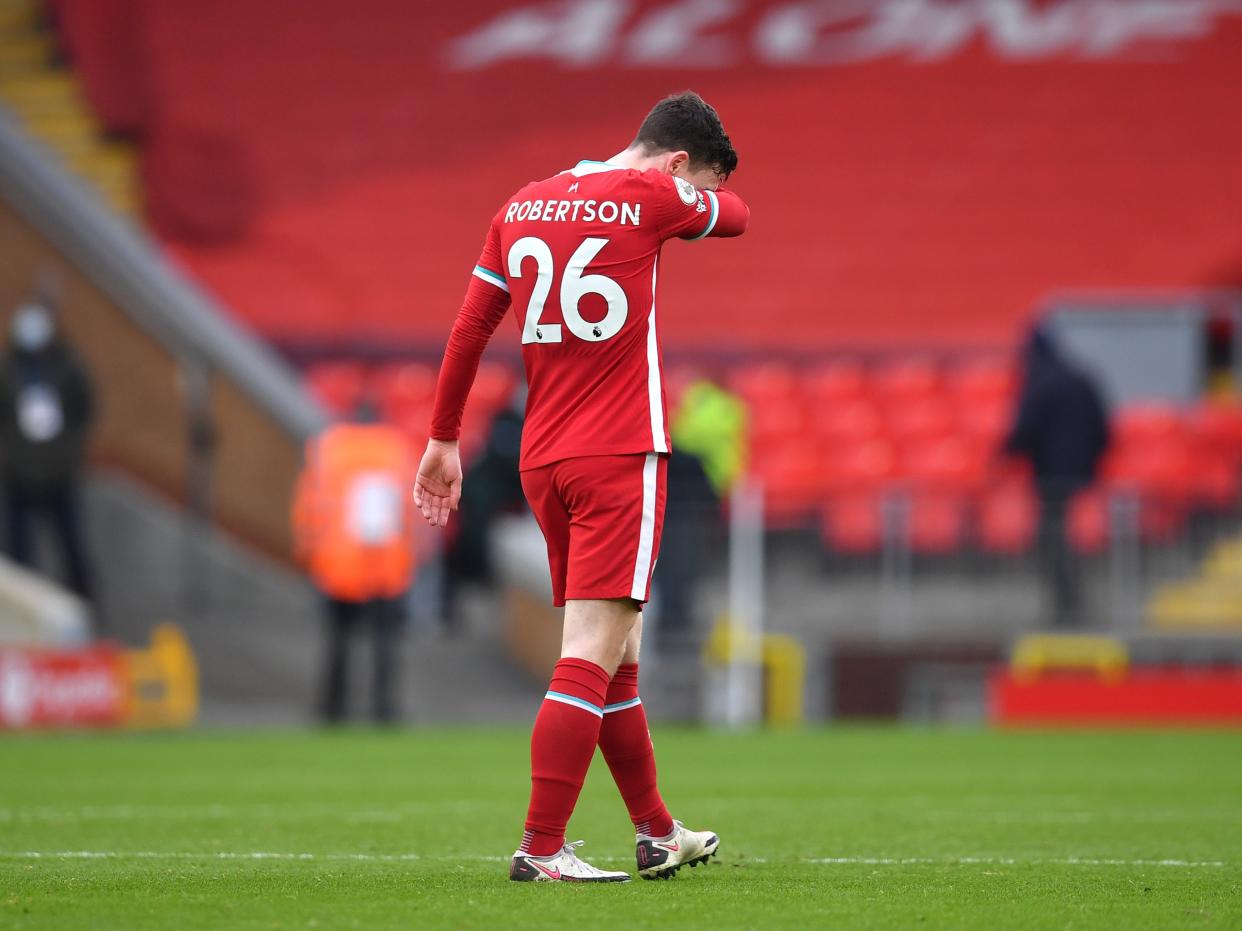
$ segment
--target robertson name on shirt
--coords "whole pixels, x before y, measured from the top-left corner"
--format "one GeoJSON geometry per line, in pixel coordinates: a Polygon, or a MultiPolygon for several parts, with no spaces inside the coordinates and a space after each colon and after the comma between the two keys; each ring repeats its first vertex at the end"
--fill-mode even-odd
{"type": "Polygon", "coordinates": [[[639,226],[642,204],[629,202],[618,203],[610,200],[598,201],[593,199],[577,200],[537,199],[510,203],[506,211],[503,223],[508,223],[516,221],[577,222],[580,218],[584,222],[617,223],[624,225],[639,226]]]}

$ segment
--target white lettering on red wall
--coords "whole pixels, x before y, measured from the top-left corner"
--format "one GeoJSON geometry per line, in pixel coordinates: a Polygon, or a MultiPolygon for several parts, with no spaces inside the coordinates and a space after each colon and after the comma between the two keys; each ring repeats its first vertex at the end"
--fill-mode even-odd
{"type": "Polygon", "coordinates": [[[78,651],[52,652],[11,649],[0,650],[0,728],[13,728],[113,724],[119,723],[124,713],[125,688],[117,652],[109,648],[98,647],[78,651]]]}
{"type": "Polygon", "coordinates": [[[894,57],[915,64],[941,61],[960,53],[979,40],[1002,60],[1018,62],[1056,57],[1095,60],[1119,57],[1146,43],[1173,45],[1212,35],[1221,17],[1242,15],[1242,0],[871,0],[802,0],[764,5],[758,17],[744,17],[746,6],[741,0],[682,0],[658,5],[635,17],[631,0],[555,0],[503,12],[448,44],[446,61],[451,68],[473,70],[515,60],[544,59],[573,69],[605,66],[726,68],[747,60],[775,67],[830,67],[894,57]]]}

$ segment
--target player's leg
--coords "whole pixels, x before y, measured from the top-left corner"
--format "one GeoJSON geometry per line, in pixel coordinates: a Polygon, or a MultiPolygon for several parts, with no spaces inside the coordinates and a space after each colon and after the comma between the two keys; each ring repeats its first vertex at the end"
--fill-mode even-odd
{"type": "Polygon", "coordinates": [[[561,659],[555,665],[549,688],[536,719],[531,742],[531,795],[522,843],[511,864],[511,878],[518,880],[563,879],[582,881],[625,881],[628,874],[598,870],[577,858],[572,847],[565,844],[565,830],[580,793],[598,741],[608,683],[624,652],[626,640],[638,614],[632,601],[626,600],[569,600],[566,605],[561,659]]]}
{"type": "Polygon", "coordinates": [[[621,662],[609,685],[600,737],[600,747],[636,829],[636,859],[640,876],[645,879],[672,878],[683,865],[697,866],[715,854],[720,843],[717,835],[709,831],[691,831],[670,816],[658,789],[656,760],[645,713],[638,692],[639,663],[642,635],[641,615],[627,641],[621,662]]]}
{"type": "Polygon", "coordinates": [[[554,853],[564,845],[564,832],[586,776],[598,740],[608,684],[623,654],[626,639],[638,615],[632,603],[601,600],[571,600],[566,604],[562,656],[556,665],[532,735],[532,790],[522,849],[537,856],[554,853]]]}
{"type": "Polygon", "coordinates": [[[560,659],[556,665],[532,732],[531,751],[532,791],[521,847],[511,860],[510,878],[521,881],[626,881],[626,873],[600,871],[578,859],[572,846],[565,844],[564,831],[577,800],[596,746],[608,682],[624,651],[625,641],[637,614],[633,604],[594,598],[567,598],[572,521],[557,466],[528,471],[522,475],[524,489],[547,542],[555,604],[566,606],[560,659]]]}
{"type": "MultiPolygon", "coordinates": [[[[638,661],[642,638],[642,619],[639,613],[627,637],[618,668],[611,679],[606,697],[605,715],[600,734],[600,748],[637,829],[644,832],[658,831],[658,836],[665,836],[673,825],[657,789],[655,760],[644,710],[638,696],[638,661]]],[[[621,471],[615,485],[628,491],[632,510],[638,517],[638,526],[632,529],[626,525],[625,494],[614,495],[621,508],[609,525],[620,531],[614,535],[601,535],[601,547],[620,554],[623,580],[636,607],[649,598],[652,573],[659,553],[666,497],[667,458],[652,454],[629,459],[618,457],[617,466],[621,471]]]]}
{"type": "MultiPolygon", "coordinates": [[[[682,865],[698,865],[716,852],[719,841],[713,832],[692,832],[671,818],[659,793],[654,750],[638,689],[642,629],[641,614],[626,640],[625,648],[606,695],[605,714],[600,733],[600,747],[636,828],[636,857],[641,877],[648,879],[672,877],[682,865]]],[[[650,594],[651,578],[660,548],[667,489],[667,457],[650,454],[643,457],[613,457],[612,466],[618,472],[612,484],[613,497],[622,509],[628,499],[641,517],[637,535],[627,523],[624,509],[609,517],[609,531],[596,535],[596,543],[609,552],[622,553],[627,585],[636,606],[646,601],[650,594]],[[641,484],[635,480],[635,467],[641,467],[641,484]]],[[[603,559],[585,561],[604,565],[603,559]]],[[[602,578],[592,584],[606,585],[602,578]]]]}
{"type": "Polygon", "coordinates": [[[637,831],[650,836],[663,837],[671,832],[673,823],[658,790],[655,756],[644,709],[639,696],[639,657],[642,633],[641,616],[628,636],[621,661],[608,687],[599,740],[599,746],[637,831]]]}
{"type": "MultiPolygon", "coordinates": [[[[658,791],[654,751],[638,689],[639,663],[643,627],[640,613],[628,636],[618,668],[611,679],[606,697],[605,715],[600,734],[600,748],[638,832],[663,838],[672,830],[672,821],[658,791]]],[[[650,594],[651,578],[660,549],[666,498],[667,458],[649,454],[642,461],[641,525],[626,554],[626,565],[632,567],[630,578],[631,594],[637,604],[647,600],[650,594]]],[[[623,537],[613,542],[613,546],[624,549],[628,541],[623,537]]]]}

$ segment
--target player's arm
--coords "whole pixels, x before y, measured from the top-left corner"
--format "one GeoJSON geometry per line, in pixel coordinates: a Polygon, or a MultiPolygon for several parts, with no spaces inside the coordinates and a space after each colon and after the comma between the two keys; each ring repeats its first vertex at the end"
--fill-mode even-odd
{"type": "Polygon", "coordinates": [[[710,237],[735,237],[743,234],[748,226],[750,211],[742,198],[732,191],[699,189],[683,179],[663,176],[658,193],[657,212],[663,237],[695,240],[710,237]]]}
{"type": "Polygon", "coordinates": [[[749,222],[750,212],[744,201],[734,192],[725,190],[721,191],[702,190],[702,193],[709,205],[707,224],[697,233],[682,234],[682,238],[694,240],[709,237],[734,237],[742,235],[746,230],[749,222]]]}
{"type": "Polygon", "coordinates": [[[434,526],[445,526],[451,511],[457,508],[461,492],[462,474],[458,444],[463,413],[484,349],[507,311],[510,301],[507,283],[502,272],[498,233],[492,224],[482,254],[469,283],[464,301],[452,328],[438,378],[428,446],[420,464],[415,482],[414,499],[425,519],[434,526]]]}

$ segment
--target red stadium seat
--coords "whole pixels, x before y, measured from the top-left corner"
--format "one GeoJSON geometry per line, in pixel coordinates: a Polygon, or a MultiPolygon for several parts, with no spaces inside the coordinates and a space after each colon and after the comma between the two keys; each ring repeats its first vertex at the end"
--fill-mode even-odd
{"type": "Polygon", "coordinates": [[[883,426],[881,415],[874,405],[865,401],[856,401],[832,406],[813,412],[813,421],[811,425],[821,442],[831,449],[867,442],[881,436],[883,426]]]}
{"type": "Polygon", "coordinates": [[[1106,493],[1096,488],[1078,495],[1070,505],[1068,517],[1068,537],[1073,548],[1081,554],[1098,554],[1104,550],[1110,539],[1110,526],[1108,497],[1106,493]]]}
{"type": "Polygon", "coordinates": [[[1190,412],[1187,422],[1188,431],[1202,447],[1235,463],[1242,462],[1242,406],[1232,403],[1208,402],[1197,407],[1190,412]]]}
{"type": "Polygon", "coordinates": [[[948,555],[959,550],[965,541],[966,521],[966,506],[964,497],[954,494],[917,492],[911,497],[907,520],[908,538],[911,551],[923,555],[948,555]]]}
{"type": "Polygon", "coordinates": [[[762,453],[763,449],[774,444],[784,444],[791,441],[801,442],[805,440],[807,433],[807,412],[805,406],[793,400],[786,399],[765,404],[754,404],[749,407],[749,433],[751,448],[757,452],[762,453]]]}
{"type": "Polygon", "coordinates": [[[1108,489],[1092,489],[1076,498],[1071,506],[1069,518],[1071,543],[1081,552],[1090,554],[1102,551],[1112,539],[1112,511],[1126,495],[1135,495],[1138,508],[1138,536],[1144,543],[1167,543],[1174,539],[1184,530],[1187,511],[1184,500],[1142,495],[1138,485],[1117,484],[1108,489]]]}
{"type": "Polygon", "coordinates": [[[1177,408],[1164,403],[1152,403],[1123,408],[1114,419],[1114,430],[1116,443],[1123,448],[1160,446],[1180,440],[1185,432],[1182,420],[1177,408]]]}
{"type": "Polygon", "coordinates": [[[498,363],[484,362],[479,367],[471,392],[469,406],[475,405],[487,411],[489,415],[509,403],[519,380],[513,369],[506,365],[498,363]]]}
{"type": "Polygon", "coordinates": [[[1017,387],[1017,374],[1011,363],[1001,358],[979,358],[955,365],[946,373],[946,386],[950,395],[965,407],[979,403],[999,403],[1007,407],[1011,404],[1017,387]]]}
{"type": "Polygon", "coordinates": [[[904,474],[917,490],[939,494],[965,495],[978,491],[982,486],[987,475],[988,461],[977,454],[970,445],[958,439],[949,438],[917,446],[910,446],[905,449],[904,474]]]}
{"type": "Polygon", "coordinates": [[[828,492],[834,496],[847,496],[860,492],[876,492],[894,481],[898,473],[898,461],[891,444],[881,440],[871,440],[851,444],[832,450],[830,455],[824,456],[825,482],[828,492]]]}
{"type": "Polygon", "coordinates": [[[1029,552],[1035,542],[1038,520],[1038,506],[1030,489],[1009,485],[991,491],[982,497],[978,506],[977,540],[980,548],[985,552],[998,555],[1017,556],[1029,552]]]}
{"type": "Polygon", "coordinates": [[[861,363],[854,361],[836,361],[812,368],[803,375],[801,389],[803,399],[817,414],[831,406],[845,404],[863,399],[868,389],[868,375],[861,363]]]}
{"type": "Polygon", "coordinates": [[[1014,456],[999,456],[991,462],[989,472],[989,481],[994,489],[1016,489],[1021,492],[1032,493],[1033,470],[1029,462],[1025,459],[1014,456]]]}
{"type": "Polygon", "coordinates": [[[836,552],[857,555],[877,552],[882,544],[883,519],[882,502],[886,491],[892,484],[897,474],[897,458],[891,445],[881,439],[851,443],[836,449],[825,461],[827,471],[824,480],[828,496],[823,515],[822,532],[826,544],[836,552]]]}
{"type": "Polygon", "coordinates": [[[975,399],[961,398],[955,402],[957,420],[962,434],[970,438],[972,442],[989,445],[995,450],[1003,443],[1010,426],[1013,415],[1013,404],[1010,400],[985,398],[975,399]]]}
{"type": "Polygon", "coordinates": [[[1239,504],[1238,467],[1232,460],[1204,453],[1196,459],[1191,478],[1191,500],[1196,505],[1216,512],[1232,512],[1239,504]]]}
{"type": "MultiPolygon", "coordinates": [[[[422,453],[422,446],[427,442],[433,411],[432,401],[428,400],[420,402],[412,402],[405,404],[395,404],[385,410],[385,419],[404,432],[411,443],[415,444],[418,454],[422,453]]],[[[469,412],[465,417],[469,421],[469,412]]]]}
{"type": "Polygon", "coordinates": [[[876,396],[885,404],[904,403],[932,396],[942,389],[942,373],[939,365],[932,359],[913,357],[893,361],[879,367],[874,374],[873,380],[876,396]]]}
{"type": "Polygon", "coordinates": [[[787,442],[781,445],[775,445],[752,459],[754,466],[753,476],[764,485],[766,515],[770,525],[784,526],[802,519],[822,501],[826,480],[826,473],[823,460],[813,449],[801,444],[787,442]]]}
{"type": "Polygon", "coordinates": [[[948,405],[934,398],[911,400],[894,404],[887,409],[884,420],[884,426],[888,436],[903,447],[913,444],[927,444],[945,439],[953,433],[956,426],[953,411],[948,405]]]}
{"type": "Polygon", "coordinates": [[[824,510],[821,531],[824,542],[828,548],[839,554],[853,556],[872,555],[879,552],[883,543],[883,519],[880,495],[860,493],[855,495],[843,496],[833,499],[824,510]]]}
{"type": "Polygon", "coordinates": [[[798,394],[798,377],[792,366],[777,362],[741,365],[729,375],[728,386],[753,407],[775,403],[794,402],[798,394]]]}
{"type": "Polygon", "coordinates": [[[306,378],[309,389],[319,402],[332,414],[338,416],[348,415],[357,405],[364,395],[366,384],[365,371],[361,364],[354,362],[326,362],[313,365],[307,372],[306,378]]]}
{"type": "Polygon", "coordinates": [[[670,417],[675,417],[687,388],[694,382],[706,377],[701,368],[693,365],[680,364],[665,367],[663,377],[670,417]]]}
{"type": "Polygon", "coordinates": [[[1134,491],[1145,499],[1158,499],[1171,502],[1183,502],[1188,498],[1192,483],[1192,474],[1195,468],[1187,445],[1178,441],[1161,445],[1123,447],[1107,457],[1106,476],[1111,486],[1121,489],[1134,491]]]}
{"type": "Polygon", "coordinates": [[[369,390],[386,412],[391,404],[394,409],[403,409],[433,400],[436,386],[437,372],[432,366],[420,363],[398,363],[381,365],[370,374],[369,390]]]}
{"type": "Polygon", "coordinates": [[[1180,532],[1184,524],[1187,508],[1192,496],[1194,467],[1186,444],[1175,441],[1160,445],[1124,447],[1109,459],[1106,476],[1110,488],[1117,492],[1136,495],[1140,505],[1140,534],[1146,542],[1167,542],[1180,532]]]}

